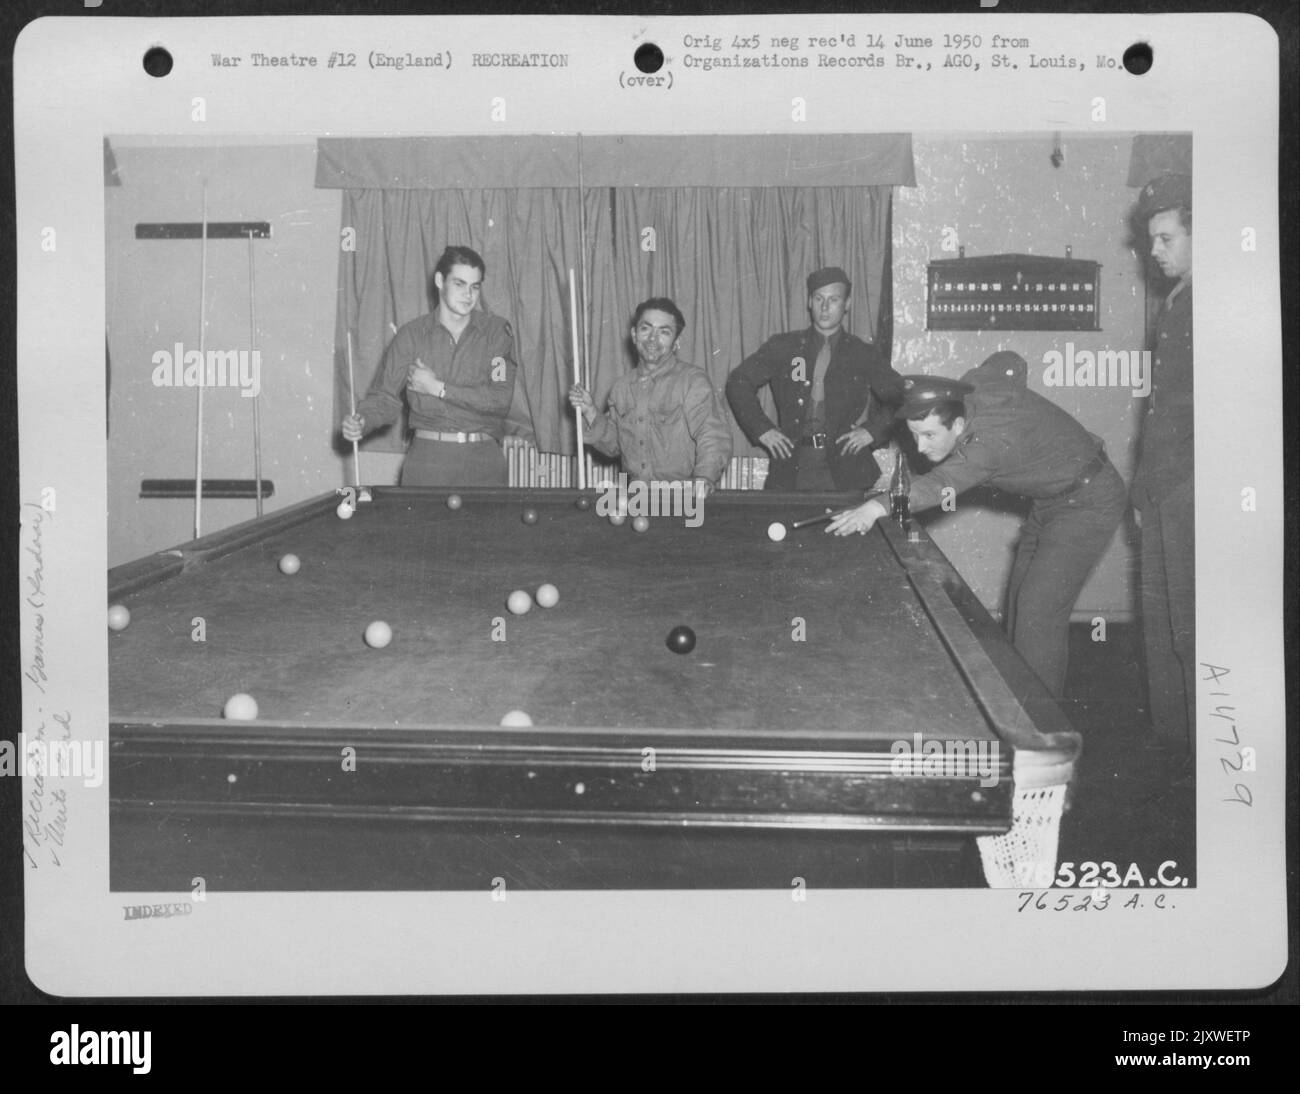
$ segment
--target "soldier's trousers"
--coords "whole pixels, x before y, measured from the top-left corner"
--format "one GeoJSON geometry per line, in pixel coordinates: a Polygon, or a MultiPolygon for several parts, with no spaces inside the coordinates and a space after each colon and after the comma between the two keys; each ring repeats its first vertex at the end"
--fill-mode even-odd
{"type": "Polygon", "coordinates": [[[1189,482],[1142,509],[1141,536],[1141,599],[1148,682],[1149,714],[1155,734],[1174,745],[1191,747],[1195,722],[1195,541],[1193,482],[1189,482]]]}
{"type": "Polygon", "coordinates": [[[1110,543],[1128,505],[1127,491],[1120,475],[1109,464],[1086,484],[1065,498],[1036,502],[1021,531],[1008,587],[1007,629],[1017,650],[1054,697],[1062,696],[1067,672],[1070,615],[1085,582],[1110,543]]]}

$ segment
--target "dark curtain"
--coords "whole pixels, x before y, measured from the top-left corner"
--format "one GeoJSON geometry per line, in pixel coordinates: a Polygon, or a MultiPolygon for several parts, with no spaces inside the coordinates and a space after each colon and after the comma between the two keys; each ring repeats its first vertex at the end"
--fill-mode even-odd
{"type": "MultiPolygon", "coordinates": [[[[635,364],[628,335],[636,304],[652,296],[671,296],[687,319],[679,355],[706,371],[720,392],[729,372],[774,333],[808,326],[806,276],[828,264],[844,267],[854,285],[847,327],[865,341],[883,341],[888,360],[892,330],[888,307],[891,191],[889,187],[725,188],[622,188],[587,192],[586,201],[590,281],[590,367],[596,401],[600,404],[616,380],[635,364]]],[[[733,426],[735,454],[761,453],[733,426]]]]}

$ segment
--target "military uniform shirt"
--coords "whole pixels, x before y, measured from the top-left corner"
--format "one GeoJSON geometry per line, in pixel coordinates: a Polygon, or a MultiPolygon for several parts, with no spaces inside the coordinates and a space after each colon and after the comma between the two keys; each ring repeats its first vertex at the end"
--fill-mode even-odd
{"type": "Polygon", "coordinates": [[[1140,508],[1145,501],[1166,497],[1193,476],[1194,436],[1194,415],[1192,349],[1192,285],[1187,283],[1170,294],[1158,320],[1156,343],[1152,364],[1152,387],[1142,427],[1140,454],[1134,479],[1134,499],[1140,508]]]}
{"type": "Polygon", "coordinates": [[[945,488],[955,495],[982,484],[1036,500],[1049,500],[1071,489],[1102,447],[1102,442],[1066,412],[1036,392],[1020,389],[991,396],[979,391],[966,398],[971,415],[954,451],[931,471],[913,480],[909,496],[911,510],[916,512],[935,507],[943,501],[945,488]]]}
{"type": "Polygon", "coordinates": [[[486,432],[499,442],[504,434],[504,422],[511,406],[517,368],[514,358],[514,340],[508,321],[475,309],[457,341],[432,312],[400,327],[390,343],[367,395],[356,408],[369,429],[399,420],[409,368],[418,360],[447,385],[443,397],[406,390],[405,397],[410,409],[410,428],[450,432],[486,432]]]}
{"type": "Polygon", "coordinates": [[[704,371],[674,357],[650,373],[641,366],[616,382],[609,397],[608,410],[587,427],[585,440],[610,456],[621,456],[624,469],[633,480],[664,481],[703,479],[716,484],[730,459],[732,447],[730,428],[713,386],[704,371]]]}

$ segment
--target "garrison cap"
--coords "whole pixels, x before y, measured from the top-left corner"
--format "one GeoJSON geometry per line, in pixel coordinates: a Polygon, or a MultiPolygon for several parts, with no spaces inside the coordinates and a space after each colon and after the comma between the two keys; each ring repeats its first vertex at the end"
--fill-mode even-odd
{"type": "Polygon", "coordinates": [[[895,414],[895,418],[912,418],[925,415],[937,405],[946,401],[961,401],[974,390],[973,385],[957,380],[928,375],[912,375],[904,377],[904,395],[902,404],[895,414]]]}
{"type": "Polygon", "coordinates": [[[1138,205],[1138,217],[1145,222],[1158,213],[1181,207],[1190,210],[1192,205],[1191,184],[1191,176],[1186,174],[1165,174],[1147,183],[1141,190],[1138,205]]]}
{"type": "Polygon", "coordinates": [[[851,293],[851,283],[847,274],[842,268],[833,266],[820,269],[811,274],[807,279],[807,291],[810,296],[825,286],[838,283],[844,283],[847,291],[851,293]]]}

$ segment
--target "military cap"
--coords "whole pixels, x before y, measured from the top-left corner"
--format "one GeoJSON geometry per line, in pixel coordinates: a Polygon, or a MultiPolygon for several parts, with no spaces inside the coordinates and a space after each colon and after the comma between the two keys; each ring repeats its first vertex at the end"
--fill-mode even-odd
{"type": "Polygon", "coordinates": [[[1138,218],[1144,222],[1158,213],[1181,207],[1190,210],[1192,205],[1191,184],[1191,176],[1186,174],[1166,174],[1150,181],[1141,189],[1138,205],[1138,218]]]}
{"type": "Polygon", "coordinates": [[[937,405],[946,401],[961,401],[974,390],[973,385],[957,380],[931,375],[911,375],[903,378],[904,395],[902,404],[895,414],[895,418],[912,418],[926,414],[937,405]]]}
{"type": "Polygon", "coordinates": [[[820,269],[811,274],[807,279],[808,296],[810,296],[825,286],[838,283],[846,285],[846,291],[851,292],[851,283],[847,274],[842,268],[833,266],[820,269]]]}

